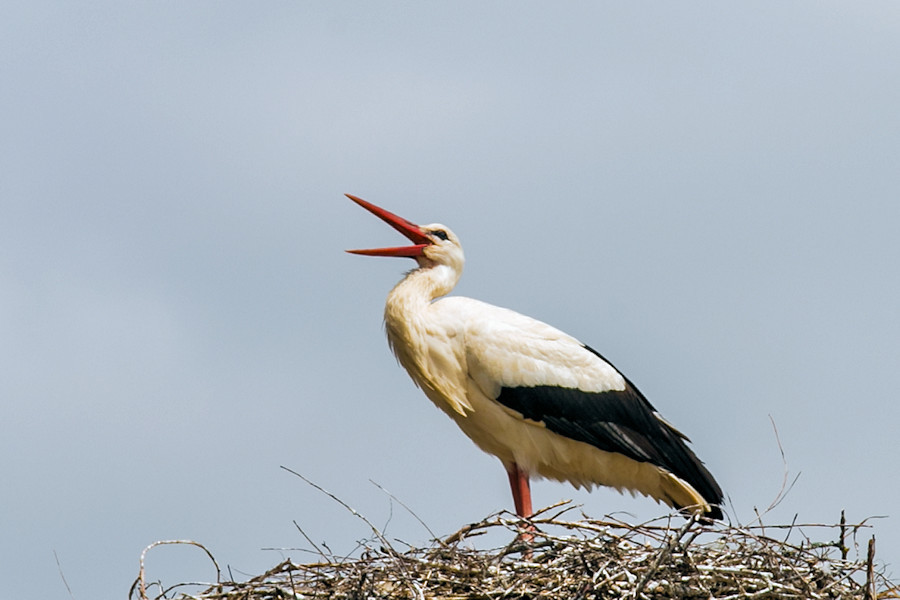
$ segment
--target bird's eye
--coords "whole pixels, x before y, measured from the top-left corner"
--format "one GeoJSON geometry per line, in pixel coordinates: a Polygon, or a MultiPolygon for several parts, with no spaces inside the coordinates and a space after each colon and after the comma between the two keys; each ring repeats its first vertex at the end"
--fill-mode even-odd
{"type": "Polygon", "coordinates": [[[443,230],[434,230],[430,232],[430,233],[444,241],[448,240],[448,236],[446,232],[443,230]]]}

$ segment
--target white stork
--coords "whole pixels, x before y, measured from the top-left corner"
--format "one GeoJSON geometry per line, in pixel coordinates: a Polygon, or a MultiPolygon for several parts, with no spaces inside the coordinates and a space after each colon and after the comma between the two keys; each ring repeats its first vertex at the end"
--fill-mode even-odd
{"type": "Polygon", "coordinates": [[[418,387],[484,451],[497,457],[507,470],[518,516],[531,517],[530,475],[541,476],[589,488],[601,485],[643,494],[672,507],[720,520],[723,492],[705,466],[686,445],[687,437],[665,421],[635,386],[595,350],[555,328],[518,313],[464,297],[443,297],[455,287],[464,267],[464,254],[458,239],[447,227],[439,224],[419,226],[349,193],[348,197],[392,226],[414,243],[410,246],[347,251],[362,255],[412,257],[419,265],[389,292],[385,310],[385,327],[391,349],[418,387]]]}

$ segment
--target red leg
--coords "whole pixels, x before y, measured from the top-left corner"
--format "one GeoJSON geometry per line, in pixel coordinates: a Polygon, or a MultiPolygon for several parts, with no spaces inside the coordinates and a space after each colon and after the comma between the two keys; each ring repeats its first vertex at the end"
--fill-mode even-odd
{"type": "Polygon", "coordinates": [[[524,518],[528,518],[533,514],[530,487],[529,475],[514,463],[508,470],[509,481],[511,486],[515,507],[517,515],[524,518]]]}
{"type": "MultiPolygon", "coordinates": [[[[509,481],[511,486],[515,507],[517,515],[522,518],[529,518],[533,513],[530,488],[530,482],[528,474],[514,463],[508,470],[509,481]]],[[[533,526],[528,525],[519,533],[519,540],[528,545],[533,541],[533,534],[529,532],[534,530],[533,526]]],[[[524,552],[523,557],[527,559],[531,559],[531,550],[529,549],[524,552]]]]}

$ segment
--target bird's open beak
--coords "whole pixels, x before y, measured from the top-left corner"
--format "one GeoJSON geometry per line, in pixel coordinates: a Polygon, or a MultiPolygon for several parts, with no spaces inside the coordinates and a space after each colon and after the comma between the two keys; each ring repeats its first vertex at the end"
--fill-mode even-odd
{"type": "Polygon", "coordinates": [[[414,245],[410,246],[368,249],[346,250],[350,253],[372,256],[383,256],[416,257],[422,255],[424,249],[432,243],[420,227],[388,211],[351,194],[346,194],[347,197],[380,218],[408,238],[414,245]]]}

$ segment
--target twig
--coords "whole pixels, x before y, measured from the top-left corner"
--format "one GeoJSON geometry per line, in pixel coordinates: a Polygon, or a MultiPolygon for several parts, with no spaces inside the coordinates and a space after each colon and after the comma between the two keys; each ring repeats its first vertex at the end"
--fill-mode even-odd
{"type": "Polygon", "coordinates": [[[765,512],[768,513],[780,504],[796,483],[801,473],[798,473],[788,487],[787,484],[789,472],[785,455],[776,424],[773,417],[769,415],[770,421],[772,425],[776,440],[783,464],[783,479],[781,487],[776,497],[765,512]]]}
{"type": "Polygon", "coordinates": [[[846,546],[845,542],[846,532],[846,524],[845,511],[843,508],[841,512],[840,523],[840,528],[839,547],[841,552],[841,556],[842,560],[846,560],[849,550],[846,546]]]}
{"type": "Polygon", "coordinates": [[[667,544],[659,551],[650,567],[644,574],[635,587],[633,591],[632,598],[636,599],[640,597],[651,577],[655,574],[663,560],[667,559],[674,548],[691,527],[697,523],[698,519],[698,515],[692,515],[685,525],[675,534],[673,534],[667,544]]]}
{"type": "Polygon", "coordinates": [[[429,534],[431,538],[439,543],[443,543],[438,537],[418,515],[402,501],[382,486],[370,478],[369,482],[375,486],[399,504],[412,516],[416,519],[429,534]]]}
{"type": "Polygon", "coordinates": [[[65,578],[56,550],[54,548],[53,553],[58,568],[59,574],[70,597],[74,598],[70,587],[65,578]]]}
{"type": "Polygon", "coordinates": [[[297,529],[306,540],[318,553],[321,557],[327,561],[333,559],[333,555],[329,556],[324,553],[312,540],[299,525],[296,520],[293,520],[293,523],[297,529]]]}
{"type": "Polygon", "coordinates": [[[864,595],[864,600],[875,600],[877,596],[875,586],[874,567],[875,545],[875,537],[873,534],[868,543],[866,566],[866,581],[864,595]]]}
{"type": "Polygon", "coordinates": [[[379,541],[388,548],[392,549],[390,542],[384,536],[379,529],[364,516],[334,494],[326,490],[302,475],[285,466],[281,466],[282,469],[296,476],[312,487],[323,493],[342,506],[354,516],[360,519],[368,526],[379,541]]]}
{"type": "Polygon", "coordinates": [[[197,547],[204,551],[215,567],[216,571],[216,582],[221,583],[221,570],[217,562],[212,554],[206,547],[199,543],[191,540],[163,540],[152,543],[143,550],[140,556],[140,564],[139,575],[136,581],[133,583],[129,592],[129,598],[131,598],[137,586],[141,600],[149,600],[146,594],[145,571],[145,559],[148,552],[156,546],[177,544],[182,545],[189,545],[197,547]]]}

